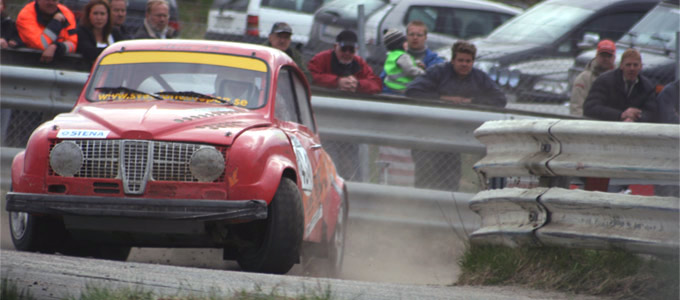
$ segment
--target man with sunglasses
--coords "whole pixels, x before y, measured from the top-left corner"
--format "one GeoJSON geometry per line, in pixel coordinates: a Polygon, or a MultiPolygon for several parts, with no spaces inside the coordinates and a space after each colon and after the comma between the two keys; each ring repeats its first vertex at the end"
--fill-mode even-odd
{"type": "Polygon", "coordinates": [[[596,78],[601,74],[607,71],[614,69],[616,56],[616,46],[614,42],[610,40],[603,40],[598,43],[596,57],[588,63],[584,71],[583,71],[575,78],[570,99],[570,114],[578,116],[583,116],[583,105],[591,87],[596,78]]]}
{"type": "Polygon", "coordinates": [[[345,30],[336,35],[336,42],[333,49],[323,51],[315,55],[308,63],[308,69],[312,75],[312,84],[327,88],[336,89],[344,91],[371,94],[379,93],[382,88],[382,83],[379,77],[374,74],[370,66],[360,57],[355,54],[358,46],[356,34],[349,30],[345,30]]]}

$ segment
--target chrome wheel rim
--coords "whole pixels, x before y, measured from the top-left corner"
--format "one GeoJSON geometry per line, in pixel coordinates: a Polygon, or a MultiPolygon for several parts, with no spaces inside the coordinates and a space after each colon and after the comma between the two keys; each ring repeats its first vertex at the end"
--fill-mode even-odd
{"type": "Polygon", "coordinates": [[[26,234],[28,219],[28,214],[24,212],[10,212],[10,221],[12,236],[16,239],[21,239],[26,234]]]}

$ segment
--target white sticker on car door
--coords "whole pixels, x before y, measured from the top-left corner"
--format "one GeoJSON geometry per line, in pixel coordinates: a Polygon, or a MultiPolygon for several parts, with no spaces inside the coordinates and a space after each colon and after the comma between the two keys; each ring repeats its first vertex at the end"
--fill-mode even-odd
{"type": "Polygon", "coordinates": [[[301,179],[301,185],[303,190],[305,194],[309,196],[313,188],[313,175],[311,163],[306,150],[301,143],[298,138],[294,135],[289,135],[292,142],[294,151],[295,152],[299,175],[301,179]]]}

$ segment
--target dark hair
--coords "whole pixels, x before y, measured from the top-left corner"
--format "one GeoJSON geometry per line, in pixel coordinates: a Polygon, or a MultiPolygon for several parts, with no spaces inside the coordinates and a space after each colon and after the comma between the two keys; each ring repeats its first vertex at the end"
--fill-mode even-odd
{"type": "Polygon", "coordinates": [[[455,59],[457,53],[466,53],[471,55],[473,60],[475,59],[477,50],[475,45],[467,41],[463,40],[458,40],[458,41],[454,43],[451,49],[452,56],[451,60],[455,59]]]}
{"type": "Polygon", "coordinates": [[[83,13],[81,17],[80,23],[82,26],[92,30],[93,26],[89,18],[89,16],[94,6],[98,5],[102,5],[106,8],[107,14],[108,19],[106,24],[103,29],[103,37],[106,38],[110,35],[112,31],[112,27],[111,10],[108,0],[90,0],[87,4],[83,9],[83,13]]]}

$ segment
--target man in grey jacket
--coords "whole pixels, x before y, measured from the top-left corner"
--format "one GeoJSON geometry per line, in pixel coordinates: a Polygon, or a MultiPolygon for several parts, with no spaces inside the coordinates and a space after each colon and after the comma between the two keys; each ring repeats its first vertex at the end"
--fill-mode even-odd
{"type": "Polygon", "coordinates": [[[616,46],[614,42],[610,40],[603,40],[598,43],[596,57],[588,63],[584,71],[583,71],[574,79],[570,101],[570,114],[577,116],[583,116],[583,105],[593,83],[599,75],[607,71],[615,68],[616,52],[616,46]]]}

